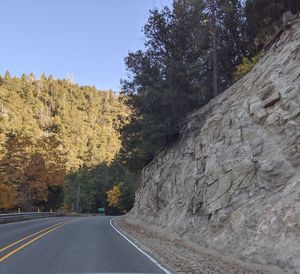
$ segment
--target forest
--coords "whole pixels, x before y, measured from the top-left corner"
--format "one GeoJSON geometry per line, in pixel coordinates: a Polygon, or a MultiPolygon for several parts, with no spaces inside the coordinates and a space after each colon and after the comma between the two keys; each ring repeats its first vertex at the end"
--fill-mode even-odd
{"type": "Polygon", "coordinates": [[[149,163],[160,149],[176,140],[186,116],[190,113],[205,105],[211,99],[229,87],[236,81],[243,77],[255,64],[274,35],[282,30],[282,23],[281,16],[286,10],[295,13],[300,9],[300,2],[296,0],[194,0],[174,0],[172,10],[166,7],[161,10],[155,9],[150,11],[150,15],[147,23],[144,27],[145,45],[146,49],[129,53],[125,60],[128,72],[128,77],[122,80],[123,88],[123,93],[127,98],[127,104],[133,111],[130,122],[122,128],[122,148],[128,167],[133,170],[142,168],[149,163]]]}
{"type": "Polygon", "coordinates": [[[19,208],[23,211],[40,210],[56,210],[84,212],[96,212],[98,207],[105,207],[108,214],[127,212],[134,205],[134,193],[137,187],[142,169],[152,160],[160,149],[176,141],[180,134],[180,129],[187,115],[206,104],[212,99],[250,71],[262,54],[266,46],[273,36],[281,30],[281,17],[284,12],[289,10],[294,13],[300,9],[299,0],[174,0],[172,9],[166,8],[150,10],[148,20],[143,29],[145,40],[145,49],[129,53],[125,60],[128,73],[127,77],[121,80],[122,91],[117,94],[110,90],[106,91],[87,86],[80,86],[67,79],[55,79],[51,76],[42,75],[37,79],[32,73],[21,77],[11,77],[9,72],[0,77],[0,212],[15,211],[19,208]]]}
{"type": "Polygon", "coordinates": [[[0,152],[0,207],[3,211],[12,210],[19,208],[23,211],[39,210],[65,210],[90,212],[106,205],[106,192],[116,184],[121,183],[119,174],[126,171],[116,166],[116,155],[121,145],[118,129],[128,120],[129,111],[124,102],[124,97],[116,95],[113,91],[102,91],[92,87],[77,85],[68,80],[57,80],[52,77],[43,75],[37,80],[33,74],[24,75],[20,78],[13,77],[7,72],[0,80],[0,152]]]}

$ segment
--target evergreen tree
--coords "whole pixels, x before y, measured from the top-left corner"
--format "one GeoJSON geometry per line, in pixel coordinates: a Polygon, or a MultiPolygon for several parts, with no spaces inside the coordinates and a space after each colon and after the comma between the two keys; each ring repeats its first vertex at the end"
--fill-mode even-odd
{"type": "Polygon", "coordinates": [[[156,9],[152,10],[147,23],[144,28],[146,50],[129,54],[125,61],[129,73],[129,78],[123,81],[123,89],[128,99],[127,103],[133,110],[130,123],[122,129],[122,154],[123,158],[131,169],[139,170],[146,164],[150,162],[159,149],[176,140],[181,125],[187,114],[204,105],[213,97],[233,83],[236,67],[242,62],[243,56],[247,51],[243,33],[245,25],[241,3],[237,0],[175,0],[173,6],[173,10],[165,8],[160,11],[156,9]]]}
{"type": "Polygon", "coordinates": [[[213,95],[214,97],[218,95],[219,91],[219,74],[218,53],[218,39],[219,41],[218,33],[217,12],[217,4],[216,0],[209,0],[208,3],[208,13],[210,20],[211,31],[212,39],[212,49],[213,71],[213,95]]]}
{"type": "Polygon", "coordinates": [[[279,29],[282,25],[281,18],[282,14],[286,11],[291,11],[293,14],[300,10],[300,4],[299,0],[271,0],[273,1],[265,0],[246,0],[245,6],[246,26],[246,34],[247,42],[251,56],[255,56],[279,29]]]}
{"type": "Polygon", "coordinates": [[[139,169],[151,160],[158,149],[176,139],[180,125],[186,114],[204,104],[212,97],[210,80],[211,78],[207,71],[209,67],[206,53],[209,46],[207,22],[207,16],[204,11],[206,7],[203,1],[182,1],[174,1],[174,8],[173,12],[167,8],[160,11],[156,9],[152,10],[148,21],[144,28],[146,51],[139,51],[129,54],[125,61],[128,70],[131,74],[131,78],[123,81],[123,89],[128,98],[128,104],[134,111],[131,122],[123,128],[123,151],[124,159],[128,160],[130,166],[139,169]]]}

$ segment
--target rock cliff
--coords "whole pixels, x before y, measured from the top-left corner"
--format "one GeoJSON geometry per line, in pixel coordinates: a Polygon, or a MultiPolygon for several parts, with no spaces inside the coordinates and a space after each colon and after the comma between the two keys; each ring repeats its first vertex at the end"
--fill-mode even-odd
{"type": "Polygon", "coordinates": [[[224,253],[233,255],[249,262],[279,266],[285,273],[300,273],[300,21],[294,23],[259,61],[251,72],[203,108],[189,116],[185,125],[180,132],[182,136],[178,142],[160,152],[154,160],[144,169],[140,187],[136,194],[135,206],[127,217],[129,221],[155,225],[163,230],[173,232],[198,244],[224,253]]]}

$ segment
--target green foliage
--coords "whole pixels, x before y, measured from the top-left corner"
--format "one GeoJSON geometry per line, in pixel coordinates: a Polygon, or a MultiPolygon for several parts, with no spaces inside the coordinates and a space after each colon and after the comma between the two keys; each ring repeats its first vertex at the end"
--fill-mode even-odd
{"type": "MultiPolygon", "coordinates": [[[[153,159],[158,150],[177,139],[180,126],[184,121],[187,114],[204,105],[213,97],[212,90],[213,74],[212,57],[213,47],[212,43],[211,16],[207,1],[197,0],[176,0],[173,5],[173,11],[167,8],[160,10],[155,9],[150,12],[150,16],[144,30],[146,50],[128,54],[125,62],[130,77],[122,81],[124,93],[128,96],[127,105],[133,109],[130,122],[122,128],[122,154],[123,159],[131,170],[139,170],[153,159]]],[[[219,85],[222,90],[232,84],[235,68],[242,60],[245,44],[241,34],[243,28],[242,13],[242,6],[238,0],[216,1],[217,37],[217,47],[219,78],[219,85]]]]}
{"type": "Polygon", "coordinates": [[[246,21],[245,32],[245,36],[247,39],[248,48],[250,56],[255,56],[261,51],[263,47],[270,39],[274,35],[276,31],[278,31],[282,24],[281,19],[282,14],[286,11],[291,11],[294,13],[300,9],[300,4],[299,0],[245,0],[245,13],[246,21]]]}
{"type": "Polygon", "coordinates": [[[258,55],[250,59],[245,57],[243,59],[243,63],[237,66],[236,72],[234,74],[235,80],[238,80],[244,76],[249,72],[250,72],[257,62],[259,58],[259,56],[258,55]]]}
{"type": "Polygon", "coordinates": [[[213,85],[216,93],[225,89],[252,69],[257,60],[257,55],[264,45],[279,27],[282,13],[287,10],[294,12],[300,9],[299,0],[210,0],[174,0],[172,9],[152,10],[143,31],[145,36],[145,49],[129,53],[125,60],[129,77],[122,81],[123,92],[119,97],[111,91],[99,91],[93,87],[79,86],[67,80],[56,80],[43,74],[38,81],[33,74],[25,75],[20,78],[12,77],[8,71],[0,79],[0,147],[1,177],[0,184],[0,207],[7,209],[14,207],[18,203],[30,207],[38,206],[47,209],[54,209],[63,205],[65,209],[86,212],[97,212],[97,207],[106,207],[107,213],[115,214],[128,211],[134,204],[134,194],[141,169],[152,160],[157,152],[177,139],[181,125],[189,113],[206,104],[213,96],[213,85]],[[108,206],[106,193],[121,183],[117,206],[108,206]],[[61,179],[63,173],[67,174],[63,183],[61,179]],[[56,157],[65,161],[54,161],[56,157]],[[23,190],[25,195],[19,199],[23,190]]]}
{"type": "Polygon", "coordinates": [[[123,183],[121,186],[121,194],[119,204],[119,208],[122,213],[126,213],[127,212],[134,206],[135,198],[135,191],[137,190],[137,186],[136,182],[137,178],[134,178],[134,180],[128,180],[128,175],[125,177],[124,178],[126,179],[126,183],[123,183]]]}
{"type": "Polygon", "coordinates": [[[174,0],[173,5],[173,10],[166,8],[159,10],[155,9],[151,11],[148,21],[144,28],[145,42],[146,49],[129,53],[125,61],[130,77],[122,81],[124,94],[128,97],[127,104],[132,111],[129,123],[122,128],[122,144],[121,157],[130,169],[136,171],[140,170],[153,159],[154,155],[162,148],[175,141],[179,134],[179,129],[185,118],[189,113],[204,105],[220,91],[224,90],[253,68],[256,62],[258,53],[280,25],[281,16],[286,9],[295,12],[300,9],[299,0],[248,0],[244,1],[236,0],[174,0]]]}
{"type": "Polygon", "coordinates": [[[68,174],[64,185],[65,193],[65,204],[68,210],[84,212],[97,212],[97,208],[101,207],[105,207],[108,214],[116,214],[126,212],[132,208],[134,203],[134,195],[137,185],[138,175],[129,171],[120,160],[119,158],[115,158],[111,163],[103,163],[92,169],[85,167],[75,172],[68,174]],[[120,195],[117,207],[111,206],[107,200],[107,191],[111,190],[113,187],[119,184],[119,182],[123,182],[120,186],[121,195],[120,195]]]}
{"type": "Polygon", "coordinates": [[[0,86],[0,115],[1,119],[0,128],[0,147],[6,142],[8,133],[20,130],[27,133],[33,137],[52,134],[62,143],[62,148],[67,154],[66,170],[76,170],[85,165],[92,167],[104,161],[110,162],[114,157],[120,148],[120,143],[118,129],[126,120],[128,115],[128,111],[124,104],[121,96],[117,96],[111,91],[100,91],[94,88],[86,86],[82,87],[65,80],[55,80],[51,77],[41,76],[40,80],[35,80],[34,75],[25,75],[20,78],[5,76],[0,86]]]}
{"type": "MultiPolygon", "coordinates": [[[[7,72],[5,77],[1,77],[0,86],[0,179],[3,194],[0,198],[0,206],[8,209],[18,205],[25,209],[32,209],[36,207],[47,210],[59,208],[64,201],[69,209],[75,209],[86,212],[95,211],[99,204],[106,204],[105,188],[101,184],[108,184],[99,180],[95,170],[104,163],[109,173],[111,163],[121,147],[119,129],[128,119],[128,108],[124,105],[124,96],[118,96],[111,91],[100,91],[92,87],[80,86],[65,80],[54,80],[52,76],[47,77],[43,74],[38,81],[33,75],[24,75],[20,78],[13,77],[7,72]],[[80,184],[79,202],[76,209],[77,189],[80,184]]],[[[111,185],[117,181],[108,181],[111,185]]]]}
{"type": "Polygon", "coordinates": [[[96,190],[96,183],[93,179],[90,172],[87,167],[84,167],[73,173],[68,174],[64,187],[65,197],[65,204],[68,205],[69,209],[73,211],[82,212],[96,212],[96,208],[95,199],[97,193],[96,190]]]}

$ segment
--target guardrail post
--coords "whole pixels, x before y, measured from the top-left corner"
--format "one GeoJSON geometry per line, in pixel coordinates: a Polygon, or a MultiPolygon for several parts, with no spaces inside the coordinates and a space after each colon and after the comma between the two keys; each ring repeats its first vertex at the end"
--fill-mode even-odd
{"type": "Polygon", "coordinates": [[[18,209],[18,213],[21,213],[21,209],[19,207],[18,209]]]}

